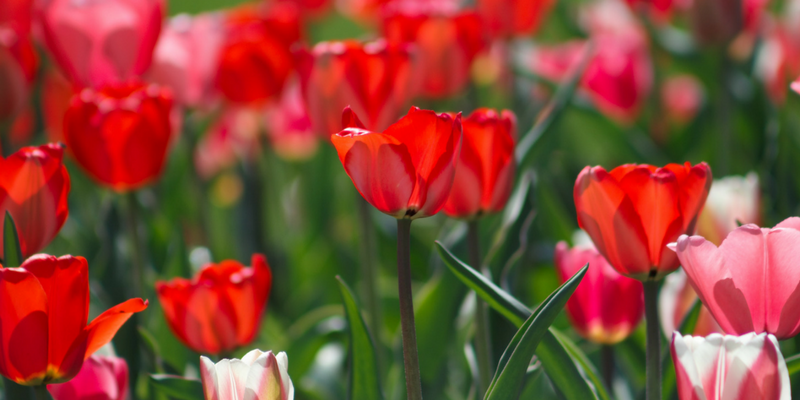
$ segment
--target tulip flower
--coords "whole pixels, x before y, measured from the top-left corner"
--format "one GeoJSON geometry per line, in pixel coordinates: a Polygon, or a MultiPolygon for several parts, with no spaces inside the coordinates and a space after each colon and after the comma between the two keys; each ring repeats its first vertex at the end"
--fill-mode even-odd
{"type": "Polygon", "coordinates": [[[452,186],[456,162],[461,144],[462,130],[460,113],[454,117],[412,107],[408,114],[382,132],[367,131],[355,113],[349,108],[345,109],[342,116],[344,130],[331,136],[332,142],[346,171],[356,187],[365,199],[380,211],[399,219],[415,219],[434,215],[443,207],[452,186]]]}
{"type": "Polygon", "coordinates": [[[477,0],[477,9],[492,37],[527,36],[536,32],[554,5],[556,0],[477,0]]]}
{"type": "Polygon", "coordinates": [[[791,400],[790,380],[787,367],[776,338],[772,335],[751,333],[740,336],[713,334],[707,337],[683,336],[676,331],[672,340],[671,351],[677,378],[678,397],[682,400],[702,399],[711,400],[749,400],[753,399],[766,400],[791,400]]]}
{"type": "Polygon", "coordinates": [[[619,273],[641,280],[658,279],[679,267],[677,256],[666,249],[666,245],[676,240],[679,235],[693,232],[699,214],[705,202],[711,183],[711,171],[707,164],[701,163],[694,166],[673,164],[659,168],[648,165],[625,164],[607,172],[601,167],[585,167],[579,175],[574,186],[574,199],[577,211],[579,224],[589,235],[600,252],[619,273]]]}
{"type": "Polygon", "coordinates": [[[259,148],[258,141],[262,124],[262,110],[258,108],[242,107],[227,107],[200,139],[195,150],[194,159],[195,168],[200,177],[208,179],[216,175],[220,172],[234,166],[239,159],[250,160],[256,156],[259,148]]]}
{"type": "Polygon", "coordinates": [[[259,103],[274,98],[280,94],[287,79],[294,68],[294,62],[290,47],[301,38],[299,12],[295,6],[289,3],[279,3],[264,9],[256,9],[252,7],[244,7],[231,12],[227,17],[225,37],[220,51],[216,77],[216,86],[229,101],[236,103],[259,103]]]}
{"type": "Polygon", "coordinates": [[[38,58],[30,36],[33,0],[14,0],[0,2],[0,123],[8,122],[25,108],[38,66],[38,58]]]}
{"type": "Polygon", "coordinates": [[[201,356],[201,378],[204,390],[205,400],[221,400],[238,399],[261,400],[294,400],[294,388],[288,373],[288,359],[285,352],[281,352],[275,355],[270,351],[264,352],[256,349],[249,352],[241,359],[224,359],[215,363],[205,356],[201,356]]]}
{"type": "Polygon", "coordinates": [[[423,0],[407,0],[389,3],[384,9],[382,32],[390,44],[415,43],[419,52],[419,70],[422,94],[430,98],[442,98],[455,95],[464,89],[469,79],[472,62],[478,53],[486,46],[485,33],[482,27],[480,18],[476,12],[468,10],[458,10],[452,2],[427,2],[423,0]]]}
{"type": "Polygon", "coordinates": [[[291,161],[308,160],[316,154],[318,146],[318,136],[313,133],[312,122],[303,101],[300,84],[295,81],[289,83],[282,94],[279,102],[267,107],[263,118],[269,140],[272,148],[280,158],[291,161]]]}
{"type": "Polygon", "coordinates": [[[444,208],[445,213],[452,217],[472,219],[486,214],[500,211],[505,205],[512,190],[515,168],[514,152],[516,136],[516,118],[512,111],[505,110],[500,113],[489,109],[478,109],[462,121],[463,135],[461,152],[457,162],[453,185],[444,208]]]}
{"type": "Polygon", "coordinates": [[[800,72],[800,13],[792,10],[800,9],[800,2],[790,1],[784,6],[785,12],[781,18],[771,19],[762,31],[760,48],[756,54],[755,73],[762,81],[771,100],[777,105],[781,105],[785,103],[788,85],[800,72]]]}
{"type": "MultiPolygon", "coordinates": [[[[668,337],[679,328],[680,324],[684,319],[691,309],[698,297],[696,293],[689,282],[685,273],[682,269],[679,269],[666,277],[659,295],[659,315],[664,334],[668,337]]],[[[701,308],[692,334],[698,336],[706,336],[712,333],[722,333],[721,329],[714,319],[707,307],[701,304],[701,308]]]]}
{"type": "Polygon", "coordinates": [[[168,282],[156,281],[156,291],[167,321],[174,334],[188,347],[200,353],[220,354],[229,352],[252,341],[256,336],[262,315],[266,307],[272,283],[271,271],[264,256],[255,253],[252,257],[252,267],[246,267],[235,261],[226,261],[216,264],[208,264],[192,280],[176,278],[168,282]]]}
{"type": "MultiPolygon", "coordinates": [[[[55,143],[36,147],[25,147],[5,159],[0,156],[0,216],[9,211],[15,223],[23,257],[29,257],[47,246],[60,230],[68,217],[68,207],[67,200],[70,189],[70,178],[63,162],[63,148],[55,143]]],[[[0,258],[4,258],[3,249],[0,249],[0,258]]],[[[3,232],[0,232],[0,244],[3,239],[3,232]]]]}
{"type": "Polygon", "coordinates": [[[800,77],[799,77],[793,82],[792,82],[790,86],[792,90],[798,94],[800,94],[800,77]]]}
{"type": "Polygon", "coordinates": [[[702,236],[716,245],[720,245],[725,237],[732,231],[742,224],[750,223],[758,225],[761,220],[760,213],[760,188],[758,174],[751,172],[744,177],[736,176],[731,176],[713,181],[705,206],[699,217],[697,227],[697,235],[702,236]]]}
{"type": "Polygon", "coordinates": [[[124,359],[118,357],[93,355],[85,361],[79,373],[67,383],[49,384],[47,388],[54,400],[128,400],[128,365],[124,359]]]}
{"type": "Polygon", "coordinates": [[[65,382],[77,375],[86,359],[111,340],[121,326],[135,313],[146,309],[147,301],[140,299],[131,299],[107,310],[87,325],[90,296],[89,291],[88,264],[83,257],[64,256],[59,258],[48,255],[40,254],[27,259],[19,268],[0,268],[0,319],[4,322],[0,328],[0,374],[19,384],[34,385],[65,382]]]}
{"type": "Polygon", "coordinates": [[[151,64],[154,49],[161,30],[165,7],[164,0],[102,0],[98,1],[42,0],[37,11],[45,43],[54,60],[68,78],[78,87],[92,87],[126,81],[141,77],[151,64]]]}
{"type": "Polygon", "coordinates": [[[800,332],[800,271],[796,267],[796,260],[800,255],[800,218],[793,217],[785,220],[773,228],[760,228],[753,224],[744,225],[731,232],[718,247],[702,237],[682,235],[670,248],[675,251],[697,294],[710,311],[725,333],[741,335],[750,332],[774,334],[778,339],[792,338],[800,332]]]}
{"type": "Polygon", "coordinates": [[[566,242],[561,241],[556,246],[554,263],[561,282],[565,282],[588,263],[589,269],[565,307],[573,326],[580,335],[593,342],[608,345],[615,344],[627,338],[639,323],[644,315],[644,297],[641,283],[633,279],[622,276],[593,248],[569,248],[566,242]]]}
{"type": "Polygon", "coordinates": [[[219,54],[224,36],[224,16],[217,13],[210,13],[191,16],[182,13],[170,19],[165,25],[155,49],[152,66],[148,72],[149,81],[171,88],[177,103],[190,107],[209,107],[216,97],[215,77],[219,54]]]}
{"type": "Polygon", "coordinates": [[[674,122],[679,125],[684,125],[692,121],[700,110],[703,104],[705,95],[702,85],[696,77],[687,74],[668,77],[663,83],[661,89],[661,100],[667,119],[674,122]]]}
{"type": "Polygon", "coordinates": [[[28,85],[26,84],[25,73],[22,66],[11,50],[2,43],[2,38],[0,35],[0,124],[10,120],[21,112],[25,107],[28,99],[29,89],[28,85]]]}
{"type": "Polygon", "coordinates": [[[69,108],[72,98],[76,93],[74,89],[67,79],[54,68],[48,68],[47,72],[45,72],[42,84],[41,101],[42,112],[48,140],[52,142],[65,142],[63,128],[64,116],[69,108]]]}
{"type": "Polygon", "coordinates": [[[398,45],[388,45],[384,39],[364,44],[354,40],[321,42],[309,50],[302,49],[296,52],[303,93],[315,131],[327,139],[341,129],[341,111],[349,105],[354,112],[362,117],[366,127],[371,130],[382,131],[397,120],[414,95],[416,86],[410,46],[404,44],[398,45]]]}
{"type": "Polygon", "coordinates": [[[73,98],[64,118],[64,134],[66,143],[80,166],[97,182],[120,192],[137,189],[156,179],[163,168],[172,135],[171,113],[172,99],[168,91],[155,85],[129,83],[94,89],[85,89],[73,98]]]}

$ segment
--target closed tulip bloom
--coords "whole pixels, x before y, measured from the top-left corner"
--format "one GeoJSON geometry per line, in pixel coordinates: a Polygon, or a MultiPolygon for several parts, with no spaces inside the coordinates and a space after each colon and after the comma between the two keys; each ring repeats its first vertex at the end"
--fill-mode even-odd
{"type": "MultiPolygon", "coordinates": [[[[0,156],[0,216],[8,211],[14,220],[19,238],[19,242],[23,257],[29,257],[47,246],[60,230],[68,216],[68,207],[67,200],[70,189],[70,180],[69,175],[63,163],[63,148],[55,143],[36,147],[25,147],[5,159],[0,156]]],[[[3,239],[3,232],[0,232],[0,243],[3,239]]],[[[3,252],[0,248],[0,258],[4,258],[3,252]]]]}
{"type": "Polygon", "coordinates": [[[500,113],[489,109],[478,109],[462,121],[463,134],[461,151],[458,159],[452,188],[443,210],[449,216],[459,218],[474,218],[490,213],[501,211],[505,205],[512,190],[515,168],[514,152],[516,137],[516,118],[512,111],[504,110],[500,113]]]}
{"type": "Polygon", "coordinates": [[[716,245],[720,245],[727,235],[740,225],[750,223],[758,225],[761,221],[760,201],[760,188],[758,176],[755,172],[751,172],[744,176],[730,176],[719,179],[713,181],[705,206],[699,217],[697,227],[697,235],[702,236],[716,245]]]}
{"type": "Polygon", "coordinates": [[[589,268],[584,278],[566,304],[567,313],[574,328],[579,334],[592,342],[609,345],[618,343],[628,337],[641,321],[644,314],[644,301],[642,284],[636,280],[622,276],[593,248],[569,248],[566,242],[561,241],[556,246],[554,263],[561,282],[565,282],[588,263],[589,268]]]}
{"type": "Polygon", "coordinates": [[[462,129],[460,112],[454,118],[447,114],[437,114],[432,111],[412,107],[408,114],[382,132],[373,132],[365,129],[354,112],[348,108],[344,110],[342,118],[345,130],[331,136],[331,140],[347,173],[363,197],[380,211],[399,219],[415,219],[434,215],[443,207],[452,186],[457,158],[461,147],[462,129]]]}
{"type": "MultiPolygon", "coordinates": [[[[698,297],[691,285],[685,273],[681,268],[666,277],[658,298],[658,307],[661,326],[665,336],[670,337],[674,331],[679,329],[681,323],[691,310],[698,297]]],[[[712,333],[722,333],[721,329],[714,319],[707,307],[701,304],[701,308],[694,329],[691,334],[697,336],[706,336],[712,333]]]]}
{"type": "Polygon", "coordinates": [[[772,335],[751,333],[740,336],[713,334],[706,337],[684,336],[675,331],[672,341],[671,351],[676,373],[679,400],[791,400],[790,380],[787,367],[776,338],[772,335]]]}
{"type": "Polygon", "coordinates": [[[416,85],[410,46],[405,44],[389,45],[385,40],[363,43],[353,40],[317,43],[311,50],[300,49],[296,54],[303,93],[315,131],[327,139],[333,134],[341,130],[341,114],[343,109],[348,106],[361,117],[368,129],[381,132],[397,120],[408,106],[415,93],[416,85]]]}
{"type": "Polygon", "coordinates": [[[288,373],[288,359],[285,352],[274,355],[271,351],[263,352],[256,349],[249,352],[241,359],[224,359],[215,363],[205,356],[201,356],[200,372],[205,396],[205,400],[226,400],[235,399],[258,400],[294,400],[294,388],[288,373]]]}
{"type": "Polygon", "coordinates": [[[483,18],[491,36],[496,37],[523,36],[534,34],[538,29],[555,4],[555,0],[477,0],[477,7],[479,14],[483,18]]]}
{"type": "Polygon", "coordinates": [[[63,0],[42,0],[38,7],[38,16],[46,45],[55,62],[72,82],[78,87],[88,87],[121,82],[140,77],[150,66],[154,49],[161,30],[165,7],[164,0],[107,0],[85,1],[63,0]]]}
{"type": "Polygon", "coordinates": [[[800,217],[792,217],[769,229],[750,224],[741,226],[729,234],[719,247],[699,236],[682,236],[669,247],[675,251],[699,297],[708,308],[725,333],[740,335],[750,332],[774,334],[779,340],[796,336],[800,331],[800,270],[796,268],[800,253],[800,217]]]}
{"type": "Polygon", "coordinates": [[[641,280],[658,279],[678,268],[678,258],[665,247],[683,234],[694,232],[697,217],[705,202],[711,183],[711,171],[707,164],[701,163],[694,166],[688,164],[670,164],[660,168],[648,165],[625,164],[607,172],[601,167],[585,167],[577,178],[574,189],[574,199],[577,211],[579,224],[589,235],[598,249],[617,271],[624,275],[641,280]]]}
{"type": "Polygon", "coordinates": [[[465,88],[469,80],[472,62],[478,53],[486,47],[486,39],[480,18],[476,12],[469,10],[460,10],[451,2],[429,2],[418,0],[393,1],[384,8],[382,31],[388,42],[393,44],[413,43],[417,46],[419,61],[418,68],[422,94],[430,98],[442,98],[455,95],[465,88]]]}
{"type": "Polygon", "coordinates": [[[84,362],[99,348],[108,343],[133,313],[146,309],[147,301],[140,299],[131,299],[107,310],[87,325],[90,298],[89,289],[88,264],[83,257],[64,256],[59,258],[49,255],[39,254],[28,259],[18,268],[0,268],[0,318],[3,322],[0,328],[0,374],[19,384],[35,385],[64,382],[69,380],[79,373],[84,362]]]}
{"type": "Polygon", "coordinates": [[[227,17],[224,40],[220,51],[216,77],[216,86],[227,100],[236,103],[258,103],[275,98],[280,94],[287,79],[295,67],[293,56],[290,50],[291,46],[301,38],[300,14],[296,7],[289,3],[279,3],[266,8],[244,7],[231,12],[227,17]]]}
{"type": "Polygon", "coordinates": [[[131,83],[104,87],[100,89],[85,89],[73,98],[64,118],[64,134],[66,143],[80,166],[96,181],[119,192],[138,189],[158,178],[164,165],[172,135],[171,113],[172,101],[170,92],[155,85],[131,83]]]}
{"type": "Polygon", "coordinates": [[[67,383],[49,384],[47,388],[54,400],[128,400],[128,366],[125,360],[119,357],[94,355],[85,361],[79,373],[67,383]]]}
{"type": "Polygon", "coordinates": [[[252,256],[252,267],[245,267],[238,262],[229,260],[216,264],[207,265],[192,279],[176,278],[168,282],[156,282],[156,290],[167,321],[174,334],[188,347],[200,353],[213,354],[227,353],[251,342],[256,336],[271,288],[272,278],[270,269],[264,256],[256,254],[252,256]]]}

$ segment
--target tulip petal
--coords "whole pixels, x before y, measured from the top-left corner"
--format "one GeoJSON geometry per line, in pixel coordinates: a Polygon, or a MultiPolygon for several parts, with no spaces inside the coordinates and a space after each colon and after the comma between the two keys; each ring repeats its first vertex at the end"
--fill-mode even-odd
{"type": "Polygon", "coordinates": [[[137,298],[128,300],[107,310],[94,319],[85,329],[86,339],[86,348],[84,358],[88,358],[98,349],[111,341],[111,340],[122,325],[135,313],[145,310],[148,304],[146,300],[137,298]]]}
{"type": "Polygon", "coordinates": [[[33,382],[44,377],[48,364],[48,318],[47,295],[35,276],[27,270],[15,268],[0,268],[0,374],[18,382],[33,382]]]}
{"type": "Polygon", "coordinates": [[[282,396],[281,376],[277,360],[271,351],[262,354],[253,362],[247,375],[246,390],[244,400],[285,400],[285,396],[282,396]]]}
{"type": "Polygon", "coordinates": [[[694,233],[697,218],[705,203],[712,183],[712,175],[711,170],[706,163],[702,162],[691,167],[688,162],[684,165],[674,164],[669,164],[663,168],[673,172],[677,178],[679,190],[679,205],[681,214],[684,218],[683,223],[684,225],[682,233],[694,233]]]}
{"type": "Polygon", "coordinates": [[[790,228],[771,229],[767,236],[767,260],[768,264],[764,266],[766,274],[763,289],[766,314],[765,331],[772,333],[779,338],[789,338],[795,336],[800,330],[800,271],[797,267],[800,263],[800,231],[790,228]]]}
{"type": "Polygon", "coordinates": [[[221,400],[244,400],[247,389],[246,383],[250,366],[238,359],[224,359],[215,364],[216,378],[216,390],[217,394],[221,400]]]}
{"type": "Polygon", "coordinates": [[[200,360],[200,374],[205,396],[205,400],[222,400],[217,390],[217,381],[216,368],[214,362],[207,357],[201,355],[200,360]]]}

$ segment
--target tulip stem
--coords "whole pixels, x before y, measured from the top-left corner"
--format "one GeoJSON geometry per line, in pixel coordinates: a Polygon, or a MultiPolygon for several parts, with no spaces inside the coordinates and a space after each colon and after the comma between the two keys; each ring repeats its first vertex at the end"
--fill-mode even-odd
{"type": "Polygon", "coordinates": [[[615,364],[614,353],[613,346],[609,345],[601,345],[601,361],[603,377],[605,385],[607,389],[613,392],[613,384],[615,364]]]}
{"type": "Polygon", "coordinates": [[[658,315],[657,294],[658,294],[659,282],[654,280],[643,281],[645,304],[646,334],[646,400],[660,400],[662,391],[661,388],[661,382],[660,327],[658,315]]]}
{"type": "Polygon", "coordinates": [[[43,385],[38,385],[33,387],[34,398],[37,400],[51,400],[51,397],[45,385],[41,384],[43,385]]]}
{"type": "Polygon", "coordinates": [[[128,234],[130,242],[130,247],[133,277],[133,281],[135,297],[146,298],[144,291],[144,270],[142,254],[142,248],[138,232],[138,224],[137,201],[135,192],[130,192],[126,194],[127,205],[127,222],[128,234]]]}
{"type": "Polygon", "coordinates": [[[370,204],[359,194],[357,194],[357,204],[361,234],[360,243],[360,252],[363,283],[363,292],[365,296],[369,315],[369,327],[374,338],[377,348],[376,355],[379,371],[382,365],[382,351],[380,350],[381,326],[381,312],[380,302],[376,293],[378,285],[378,265],[375,261],[374,250],[374,242],[373,238],[374,232],[370,210],[370,204]]]}
{"type": "MultiPolygon", "coordinates": [[[[482,398],[490,384],[493,372],[491,366],[491,358],[490,333],[488,323],[488,315],[485,302],[476,297],[475,312],[475,335],[474,339],[478,370],[478,397],[482,398]]],[[[479,243],[479,231],[478,220],[471,220],[468,224],[467,242],[471,267],[486,274],[482,266],[479,243]]]]}
{"type": "Polygon", "coordinates": [[[410,259],[410,231],[411,219],[398,219],[397,228],[397,254],[398,276],[398,289],[400,309],[404,364],[408,400],[422,400],[421,383],[416,338],[411,282],[410,259]]]}

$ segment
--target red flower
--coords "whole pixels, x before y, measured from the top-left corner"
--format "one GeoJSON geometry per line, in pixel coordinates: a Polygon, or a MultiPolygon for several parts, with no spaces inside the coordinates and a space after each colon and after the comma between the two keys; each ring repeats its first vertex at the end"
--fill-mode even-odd
{"type": "Polygon", "coordinates": [[[462,146],[456,169],[453,185],[444,208],[445,213],[451,217],[464,218],[473,218],[486,213],[498,212],[504,207],[512,189],[515,170],[514,150],[516,135],[516,118],[512,111],[505,110],[498,114],[495,110],[485,109],[476,110],[462,122],[463,132],[462,146]]]}
{"type": "Polygon", "coordinates": [[[97,86],[125,81],[140,77],[150,66],[154,48],[161,30],[165,7],[163,0],[114,0],[96,1],[46,0],[39,3],[38,15],[46,45],[55,62],[72,82],[79,87],[97,86]]]}
{"type": "Polygon", "coordinates": [[[422,93],[429,98],[441,98],[455,95],[465,88],[470,76],[470,68],[475,57],[486,45],[485,34],[478,13],[468,10],[459,10],[450,2],[426,2],[418,0],[408,0],[391,3],[384,8],[383,33],[389,43],[415,43],[419,51],[419,72],[422,83],[422,93]]]}
{"type": "Polygon", "coordinates": [[[169,92],[154,85],[132,83],[104,87],[98,90],[85,89],[73,98],[64,119],[64,134],[67,145],[83,169],[97,181],[117,191],[134,190],[157,178],[164,164],[172,133],[170,117],[172,102],[169,92]]]}
{"type": "MultiPolygon", "coordinates": [[[[0,215],[4,215],[7,210],[14,220],[18,233],[23,257],[27,257],[41,250],[48,245],[60,230],[68,216],[67,196],[70,190],[70,178],[63,164],[63,148],[56,143],[37,147],[28,147],[21,149],[7,158],[0,157],[0,215]]],[[[4,233],[0,232],[0,244],[4,233]]],[[[0,258],[4,251],[0,248],[0,258]]]]}
{"type": "Polygon", "coordinates": [[[398,119],[403,109],[407,107],[415,93],[414,73],[411,53],[407,45],[388,45],[384,40],[363,44],[354,40],[318,43],[312,50],[302,50],[297,53],[298,64],[304,97],[306,101],[315,131],[327,138],[341,129],[341,113],[345,107],[350,106],[355,113],[362,116],[368,129],[381,132],[398,119]]]}
{"type": "Polygon", "coordinates": [[[216,79],[216,85],[224,96],[230,101],[240,103],[250,103],[259,102],[278,96],[294,67],[294,61],[290,49],[291,45],[301,38],[301,30],[298,10],[291,3],[280,3],[272,6],[268,9],[242,8],[231,13],[227,22],[226,34],[219,57],[219,63],[216,79]]]}
{"type": "Polygon", "coordinates": [[[0,124],[23,111],[27,103],[29,94],[38,68],[38,58],[30,36],[32,12],[32,0],[7,0],[0,3],[0,124]]]}
{"type": "Polygon", "coordinates": [[[350,108],[345,109],[342,117],[344,130],[332,136],[331,140],[347,173],[358,190],[367,201],[382,212],[398,218],[415,219],[434,215],[443,207],[451,188],[455,171],[455,163],[460,149],[462,132],[460,112],[454,118],[449,115],[412,107],[407,115],[381,133],[366,130],[350,108]]]}
{"type": "Polygon", "coordinates": [[[262,315],[266,307],[272,281],[271,272],[264,255],[253,254],[250,269],[235,261],[224,261],[218,264],[209,264],[193,279],[176,278],[169,282],[156,282],[156,290],[167,321],[172,331],[185,345],[198,352],[208,354],[218,354],[231,351],[252,341],[256,336],[262,315]]]}
{"type": "Polygon", "coordinates": [[[667,243],[675,242],[680,235],[693,232],[699,214],[705,202],[712,181],[710,168],[704,162],[694,166],[673,164],[660,168],[648,165],[625,164],[607,172],[601,167],[585,167],[579,175],[574,186],[574,199],[577,211],[579,224],[589,235],[598,249],[617,271],[624,275],[639,279],[659,279],[680,266],[677,256],[666,248],[667,243]]]}
{"type": "Polygon", "coordinates": [[[485,22],[492,37],[523,36],[534,34],[555,3],[555,0],[477,0],[478,11],[485,22]]]}
{"type": "Polygon", "coordinates": [[[621,275],[593,248],[569,248],[565,242],[558,242],[555,251],[555,267],[562,283],[588,263],[589,268],[584,278],[566,304],[566,309],[573,326],[580,335],[596,343],[607,344],[615,344],[627,338],[637,326],[644,315],[643,285],[639,282],[621,275]]]}
{"type": "Polygon", "coordinates": [[[84,361],[98,349],[109,342],[131,315],[147,308],[147,301],[138,298],[129,300],[105,311],[87,325],[90,299],[89,291],[88,264],[83,257],[64,256],[59,258],[48,255],[40,254],[26,260],[20,268],[0,268],[0,363],[0,374],[20,384],[35,385],[68,381],[80,371],[84,361]]]}

